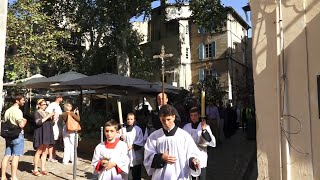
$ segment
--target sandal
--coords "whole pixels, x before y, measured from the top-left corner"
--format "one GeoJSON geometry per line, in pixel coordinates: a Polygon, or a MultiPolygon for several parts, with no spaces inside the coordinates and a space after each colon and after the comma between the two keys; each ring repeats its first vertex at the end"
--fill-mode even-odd
{"type": "Polygon", "coordinates": [[[33,175],[39,177],[43,175],[41,172],[37,171],[33,171],[33,175]]]}
{"type": "Polygon", "coordinates": [[[41,171],[41,174],[46,175],[48,175],[50,173],[46,171],[41,171]]]}
{"type": "Polygon", "coordinates": [[[48,162],[53,162],[54,163],[58,162],[58,160],[50,158],[49,157],[48,162]]]}

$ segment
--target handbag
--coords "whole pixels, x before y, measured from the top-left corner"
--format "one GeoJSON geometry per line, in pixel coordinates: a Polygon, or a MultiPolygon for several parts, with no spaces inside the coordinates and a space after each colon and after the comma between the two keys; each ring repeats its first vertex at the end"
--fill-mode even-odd
{"type": "Polygon", "coordinates": [[[20,133],[21,133],[21,129],[20,127],[15,125],[10,122],[10,120],[5,121],[7,122],[1,122],[1,137],[2,137],[6,139],[14,139],[18,138],[20,133]]]}
{"type": "Polygon", "coordinates": [[[81,130],[81,126],[80,126],[79,122],[78,122],[71,116],[70,112],[68,112],[67,123],[66,122],[67,131],[73,131],[71,132],[75,131],[79,131],[81,130]]]}

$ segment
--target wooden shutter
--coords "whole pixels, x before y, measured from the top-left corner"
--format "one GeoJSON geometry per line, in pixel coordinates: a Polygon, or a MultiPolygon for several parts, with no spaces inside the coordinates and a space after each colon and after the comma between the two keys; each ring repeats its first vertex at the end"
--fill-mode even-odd
{"type": "Polygon", "coordinates": [[[203,81],[204,79],[205,73],[204,69],[199,69],[199,81],[203,81]]]}
{"type": "Polygon", "coordinates": [[[211,43],[212,57],[215,57],[216,55],[216,42],[215,41],[211,43]]]}
{"type": "Polygon", "coordinates": [[[199,60],[203,60],[204,58],[204,45],[202,42],[200,45],[199,43],[198,52],[199,56],[199,60]]]}

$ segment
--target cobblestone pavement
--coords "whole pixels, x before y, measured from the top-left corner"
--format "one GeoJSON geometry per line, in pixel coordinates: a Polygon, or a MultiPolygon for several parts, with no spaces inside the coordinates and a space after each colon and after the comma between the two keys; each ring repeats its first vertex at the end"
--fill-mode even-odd
{"type": "MultiPolygon", "coordinates": [[[[255,155],[255,148],[256,144],[255,141],[250,141],[245,138],[245,134],[239,129],[238,132],[232,137],[216,148],[208,149],[209,158],[207,172],[207,180],[242,180],[245,173],[250,162],[255,155]]],[[[54,180],[59,179],[68,180],[73,179],[73,165],[64,165],[60,163],[63,155],[62,151],[58,150],[57,154],[59,158],[60,162],[56,163],[47,162],[46,166],[49,173],[48,176],[37,177],[32,174],[33,166],[33,159],[35,151],[33,149],[31,140],[26,139],[25,144],[25,155],[20,160],[18,174],[19,180],[29,180],[33,179],[46,180],[54,180]]],[[[93,168],[90,164],[92,155],[79,154],[77,170],[77,180],[88,179],[94,179],[93,173],[93,168]]],[[[4,139],[0,137],[0,149],[1,147],[0,156],[2,158],[4,154],[4,149],[5,143],[4,139]]],[[[7,177],[10,177],[10,169],[8,165],[7,172],[7,177]]]]}
{"type": "Polygon", "coordinates": [[[253,168],[248,169],[250,163],[252,163],[256,157],[256,141],[252,140],[246,140],[246,134],[240,128],[236,134],[229,139],[227,139],[221,144],[214,148],[209,149],[208,152],[207,180],[249,180],[244,178],[244,174],[247,173],[251,174],[251,171],[257,170],[253,168]]]}
{"type": "MultiPolygon", "coordinates": [[[[65,165],[61,163],[63,155],[63,152],[60,150],[57,151],[57,158],[59,161],[58,163],[48,162],[46,164],[46,169],[50,174],[46,176],[37,177],[32,174],[33,166],[33,159],[35,152],[33,148],[32,141],[25,139],[25,153],[20,160],[18,169],[18,176],[19,180],[31,180],[35,179],[44,180],[68,180],[73,179],[73,164],[65,165]]],[[[87,155],[80,154],[77,163],[77,180],[88,179],[93,179],[93,168],[91,165],[91,157],[87,155]]],[[[0,147],[1,149],[0,154],[1,160],[4,154],[5,140],[0,136],[0,147]]],[[[7,171],[7,177],[10,177],[11,171],[8,164],[7,171]]]]}

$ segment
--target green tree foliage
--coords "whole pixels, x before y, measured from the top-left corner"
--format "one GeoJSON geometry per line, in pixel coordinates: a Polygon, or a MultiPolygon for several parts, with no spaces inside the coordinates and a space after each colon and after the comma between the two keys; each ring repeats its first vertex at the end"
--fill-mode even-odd
{"type": "MultiPolygon", "coordinates": [[[[51,19],[50,24],[57,26],[64,29],[68,29],[73,34],[78,34],[77,38],[82,40],[82,42],[88,42],[85,48],[76,47],[77,51],[70,50],[77,62],[76,70],[85,74],[91,75],[106,72],[110,72],[117,73],[117,61],[123,63],[130,62],[131,76],[148,80],[152,77],[152,69],[156,64],[155,60],[145,58],[139,46],[141,39],[136,31],[132,30],[130,23],[131,18],[143,15],[148,18],[152,8],[150,4],[157,0],[119,0],[115,1],[97,0],[42,0],[43,10],[51,19]]],[[[222,26],[222,21],[219,20],[224,16],[220,14],[223,10],[219,0],[205,0],[201,1],[193,0],[176,0],[177,5],[188,2],[193,13],[193,19],[198,25],[208,29],[217,28],[222,26]]]]}
{"type": "Polygon", "coordinates": [[[201,91],[204,89],[206,93],[206,102],[212,103],[216,103],[222,101],[224,101],[223,100],[227,94],[227,92],[226,91],[222,89],[219,79],[219,77],[210,76],[206,76],[204,80],[199,82],[195,85],[192,86],[192,91],[195,97],[198,97],[199,101],[197,102],[200,102],[200,99],[201,91]]]}
{"type": "Polygon", "coordinates": [[[180,5],[184,3],[188,3],[190,5],[190,9],[192,12],[192,19],[198,26],[203,28],[208,32],[220,31],[221,30],[225,27],[227,18],[227,8],[225,7],[221,4],[221,0],[176,0],[176,4],[180,5]]]}
{"type": "Polygon", "coordinates": [[[221,4],[221,0],[191,0],[190,3],[190,9],[192,12],[192,18],[196,24],[200,27],[202,27],[208,32],[218,31],[222,30],[225,26],[225,25],[227,18],[226,8],[221,4]]]}
{"type": "Polygon", "coordinates": [[[50,17],[43,10],[43,2],[39,0],[19,0],[9,5],[8,11],[7,34],[7,49],[5,69],[6,80],[21,78],[37,73],[41,73],[48,76],[53,75],[57,72],[69,67],[73,62],[71,56],[59,44],[63,39],[67,39],[70,35],[61,29],[58,29],[50,17]]]}

